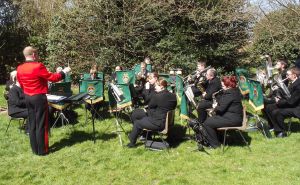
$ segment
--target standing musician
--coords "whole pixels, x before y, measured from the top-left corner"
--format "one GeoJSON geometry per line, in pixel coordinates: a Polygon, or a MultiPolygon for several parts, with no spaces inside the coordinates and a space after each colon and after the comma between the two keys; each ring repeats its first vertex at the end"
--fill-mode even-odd
{"type": "Polygon", "coordinates": [[[25,96],[26,106],[28,110],[29,117],[29,126],[30,142],[33,153],[37,155],[45,155],[49,153],[48,132],[48,104],[46,94],[48,91],[48,81],[56,82],[64,78],[66,73],[70,72],[71,69],[68,67],[64,68],[61,73],[50,73],[46,68],[39,60],[38,53],[36,49],[30,46],[24,48],[23,53],[25,57],[26,62],[18,66],[17,71],[17,79],[20,83],[20,87],[24,90],[25,96]]]}
{"type": "Polygon", "coordinates": [[[208,118],[203,124],[207,133],[208,141],[211,147],[215,148],[220,147],[221,143],[218,139],[217,130],[215,129],[222,127],[233,127],[242,125],[243,117],[242,96],[239,89],[237,87],[237,80],[235,76],[226,76],[222,78],[222,94],[219,96],[216,107],[213,109],[216,115],[208,118]]]}
{"type": "Polygon", "coordinates": [[[177,104],[177,99],[175,94],[171,93],[167,90],[167,85],[168,85],[166,80],[160,79],[155,85],[155,90],[157,93],[153,95],[153,96],[150,101],[147,111],[143,113],[145,114],[137,119],[133,119],[133,129],[130,134],[129,136],[130,142],[127,146],[130,148],[135,147],[136,141],[138,136],[142,131],[144,129],[158,130],[159,131],[163,130],[165,126],[166,116],[168,111],[175,109],[177,104]]]}
{"type": "Polygon", "coordinates": [[[207,83],[205,91],[202,94],[203,99],[201,100],[197,106],[198,118],[199,122],[203,123],[206,120],[207,116],[207,109],[213,108],[212,107],[212,103],[213,105],[212,98],[213,93],[217,92],[218,91],[222,88],[220,79],[216,76],[217,74],[216,70],[213,68],[210,69],[209,68],[206,74],[207,83]]]}
{"type": "Polygon", "coordinates": [[[265,109],[265,111],[270,121],[269,124],[272,129],[272,127],[274,128],[274,132],[276,137],[285,137],[287,136],[286,131],[286,127],[284,123],[284,119],[287,117],[296,117],[300,118],[300,79],[298,78],[300,74],[300,70],[298,68],[294,67],[290,68],[287,72],[287,76],[290,82],[288,89],[291,95],[291,97],[286,99],[275,97],[275,99],[276,103],[267,105],[265,109]]]}

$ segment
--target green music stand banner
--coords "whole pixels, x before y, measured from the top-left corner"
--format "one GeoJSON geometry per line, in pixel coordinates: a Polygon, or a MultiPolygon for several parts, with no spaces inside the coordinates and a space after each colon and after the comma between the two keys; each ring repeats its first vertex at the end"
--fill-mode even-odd
{"type": "Polygon", "coordinates": [[[125,71],[118,71],[116,72],[117,80],[117,84],[134,84],[135,82],[135,75],[134,70],[127,70],[125,71]]]}
{"type": "Polygon", "coordinates": [[[109,96],[109,100],[110,110],[119,109],[121,109],[132,105],[132,99],[130,91],[129,85],[125,84],[117,84],[115,85],[122,94],[123,95],[118,95],[114,94],[114,93],[113,89],[111,85],[109,85],[108,96],[109,96]],[[120,101],[116,100],[119,98],[120,98],[120,101]],[[119,97],[116,97],[117,96],[119,97]]]}
{"type": "Polygon", "coordinates": [[[61,96],[65,96],[68,97],[72,95],[71,84],[71,82],[59,82],[55,83],[51,83],[49,89],[49,94],[61,96]]]}
{"type": "Polygon", "coordinates": [[[260,110],[264,108],[263,93],[262,87],[259,81],[257,81],[249,79],[249,103],[254,109],[256,111],[260,110]]]}
{"type": "Polygon", "coordinates": [[[183,78],[181,76],[177,75],[176,76],[175,85],[176,83],[175,90],[176,94],[180,107],[180,117],[184,119],[189,119],[188,112],[188,103],[187,98],[184,92],[184,85],[183,78]]]}
{"type": "MultiPolygon", "coordinates": [[[[136,76],[141,70],[141,65],[140,64],[136,64],[133,69],[135,73],[136,76]]],[[[152,65],[151,64],[147,64],[146,69],[150,74],[152,71],[152,65]]]]}
{"type": "Polygon", "coordinates": [[[249,93],[249,80],[248,82],[249,75],[248,71],[246,69],[238,68],[235,70],[239,85],[239,88],[242,94],[244,95],[249,93]]]}
{"type": "Polygon", "coordinates": [[[101,101],[103,101],[104,94],[103,87],[103,81],[98,79],[94,80],[84,80],[80,81],[80,85],[79,92],[82,93],[87,93],[92,97],[89,99],[84,100],[88,103],[92,104],[97,103],[101,101]]]}

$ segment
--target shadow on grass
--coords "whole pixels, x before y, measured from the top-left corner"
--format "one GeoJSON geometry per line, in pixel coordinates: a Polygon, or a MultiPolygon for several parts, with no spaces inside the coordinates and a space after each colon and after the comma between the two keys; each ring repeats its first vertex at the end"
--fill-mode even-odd
{"type": "MultiPolygon", "coordinates": [[[[50,146],[50,148],[51,152],[55,152],[65,147],[67,147],[90,140],[92,143],[93,141],[93,134],[92,132],[88,133],[83,131],[73,131],[69,137],[68,138],[64,138],[50,146]]],[[[95,132],[96,138],[95,136],[96,143],[97,141],[98,140],[107,141],[118,136],[117,135],[116,133],[103,133],[95,132]]]]}

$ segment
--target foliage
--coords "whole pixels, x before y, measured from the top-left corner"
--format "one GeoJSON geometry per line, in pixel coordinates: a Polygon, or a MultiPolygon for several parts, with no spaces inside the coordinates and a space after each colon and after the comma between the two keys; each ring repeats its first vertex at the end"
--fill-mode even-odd
{"type": "Polygon", "coordinates": [[[7,80],[7,74],[15,68],[19,62],[23,59],[22,54],[22,50],[26,41],[27,33],[23,28],[18,27],[19,20],[18,15],[18,6],[14,5],[11,0],[2,0],[0,3],[0,83],[3,83],[6,78],[7,80]]]}
{"type": "Polygon", "coordinates": [[[66,1],[58,0],[52,1],[48,0],[44,1],[15,0],[21,8],[21,14],[24,25],[31,33],[29,40],[32,44],[38,46],[50,68],[69,63],[73,69],[74,74],[87,71],[91,64],[97,63],[103,72],[111,72],[115,65],[121,65],[128,68],[141,61],[146,56],[150,56],[157,71],[168,71],[170,67],[182,67],[188,74],[195,66],[195,62],[200,58],[207,58],[209,62],[215,66],[224,66],[227,70],[231,70],[241,61],[245,54],[238,51],[245,43],[248,37],[247,31],[252,18],[246,9],[246,0],[225,0],[217,1],[207,0],[203,1],[195,0],[182,1],[176,0],[159,1],[147,0],[134,1],[124,0],[70,0],[66,1]]]}
{"type": "Polygon", "coordinates": [[[292,62],[297,58],[300,53],[296,50],[299,49],[300,39],[300,33],[299,29],[300,25],[300,4],[293,1],[276,1],[277,5],[277,9],[268,13],[255,25],[254,30],[254,37],[252,49],[251,48],[252,57],[254,60],[263,54],[270,54],[274,56],[274,58],[281,58],[283,57],[288,59],[292,62]]]}

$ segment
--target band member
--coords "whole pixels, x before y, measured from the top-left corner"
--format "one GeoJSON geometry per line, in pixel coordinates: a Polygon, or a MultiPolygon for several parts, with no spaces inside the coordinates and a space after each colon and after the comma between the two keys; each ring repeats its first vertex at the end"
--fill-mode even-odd
{"type": "MultiPolygon", "coordinates": [[[[12,86],[9,91],[8,96],[8,115],[14,118],[26,118],[27,120],[28,115],[28,111],[26,107],[25,96],[23,91],[20,87],[20,85],[18,81],[16,79],[16,73],[15,71],[14,76],[12,76],[12,79],[14,82],[12,86]]],[[[27,122],[24,126],[25,130],[25,133],[29,133],[27,122]]]]}
{"type": "Polygon", "coordinates": [[[202,123],[206,120],[207,114],[207,109],[213,108],[212,107],[212,94],[218,91],[222,88],[220,80],[216,75],[217,73],[215,69],[211,68],[210,70],[209,68],[206,74],[207,84],[204,94],[203,92],[202,95],[203,98],[199,103],[197,107],[198,116],[198,120],[202,123]]]}
{"type": "Polygon", "coordinates": [[[10,77],[8,81],[7,80],[5,88],[4,97],[7,101],[8,99],[8,94],[10,89],[12,88],[16,81],[15,82],[17,71],[15,70],[10,73],[10,77]]]}
{"type": "Polygon", "coordinates": [[[206,84],[205,73],[203,73],[203,71],[206,67],[206,60],[202,59],[200,59],[197,63],[197,68],[196,73],[193,78],[195,79],[191,79],[190,77],[189,81],[193,82],[194,85],[191,87],[195,97],[197,97],[201,95],[203,89],[200,89],[196,86],[198,86],[198,83],[200,83],[199,86],[205,88],[206,84]]]}
{"type": "MultiPolygon", "coordinates": [[[[286,59],[278,59],[276,63],[275,67],[278,71],[281,76],[281,79],[285,79],[286,77],[287,72],[288,62],[286,59]]],[[[288,85],[288,82],[285,82],[286,85],[288,85]]]]}
{"type": "Polygon", "coordinates": [[[23,51],[24,57],[25,55],[26,62],[18,66],[17,71],[17,79],[20,83],[20,87],[24,90],[25,96],[26,106],[28,111],[30,142],[33,153],[37,155],[45,155],[49,153],[48,145],[49,147],[48,138],[48,104],[46,94],[48,91],[48,81],[56,82],[64,78],[66,73],[71,72],[69,67],[63,69],[62,73],[52,73],[48,72],[46,68],[39,60],[38,53],[36,49],[28,45],[23,51]]]}
{"type": "Polygon", "coordinates": [[[217,130],[215,129],[222,127],[233,127],[242,125],[243,117],[242,96],[239,89],[237,87],[237,81],[235,76],[224,76],[221,83],[223,91],[222,92],[218,99],[218,104],[212,109],[215,111],[216,115],[208,118],[203,124],[207,132],[207,138],[211,147],[215,148],[220,147],[221,143],[218,139],[217,130]]]}
{"type": "Polygon", "coordinates": [[[117,81],[117,77],[116,73],[117,71],[121,71],[124,69],[120,66],[116,66],[115,68],[115,72],[112,73],[111,78],[111,82],[112,82],[116,83],[117,81]]]}
{"type": "MultiPolygon", "coordinates": [[[[85,108],[89,110],[93,115],[100,109],[101,105],[102,102],[98,102],[93,104],[93,109],[91,105],[92,104],[86,103],[85,104],[85,108]]],[[[101,79],[98,77],[98,73],[97,68],[94,64],[90,70],[90,78],[85,79],[88,80],[94,80],[101,79]]]]}
{"type": "Polygon", "coordinates": [[[144,105],[148,105],[148,104],[150,101],[152,97],[155,93],[155,85],[158,80],[159,76],[157,72],[152,72],[154,73],[150,73],[148,77],[147,81],[143,90],[142,95],[144,101],[144,105]]]}
{"type": "Polygon", "coordinates": [[[134,147],[138,136],[142,131],[144,129],[158,130],[159,131],[164,129],[165,125],[166,118],[167,112],[176,108],[177,102],[176,95],[172,93],[171,93],[166,89],[167,87],[167,81],[165,80],[159,80],[155,85],[155,90],[157,93],[151,98],[147,111],[148,112],[144,112],[144,116],[139,118],[140,119],[133,119],[133,129],[130,134],[129,138],[131,142],[126,146],[130,147],[134,147]]]}
{"type": "Polygon", "coordinates": [[[289,91],[291,95],[291,97],[286,99],[280,99],[276,96],[275,99],[276,103],[267,105],[265,109],[265,111],[270,121],[269,124],[272,129],[272,127],[274,128],[274,132],[276,137],[285,137],[287,136],[286,131],[286,127],[284,123],[284,119],[287,117],[296,117],[300,118],[300,81],[299,77],[300,73],[299,69],[295,67],[293,67],[287,71],[287,76],[290,82],[291,82],[288,88],[289,91]]]}

